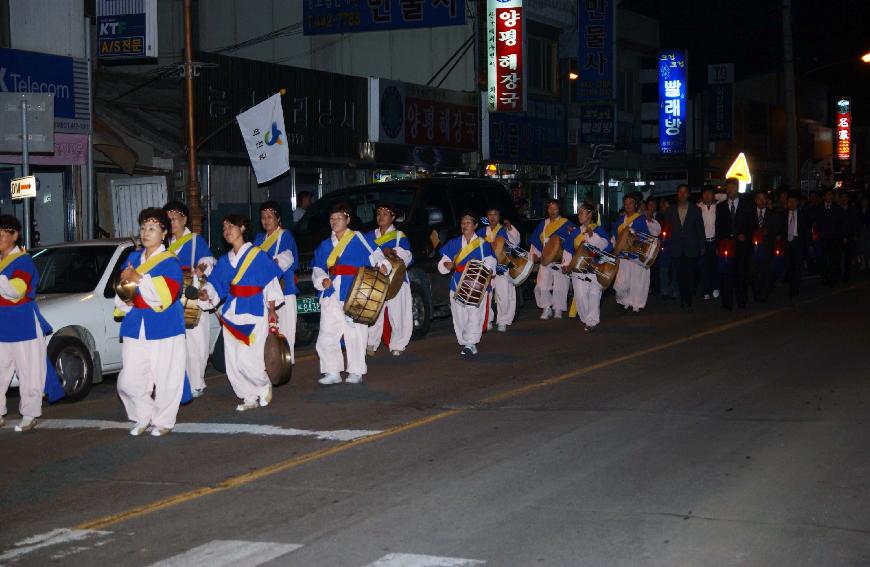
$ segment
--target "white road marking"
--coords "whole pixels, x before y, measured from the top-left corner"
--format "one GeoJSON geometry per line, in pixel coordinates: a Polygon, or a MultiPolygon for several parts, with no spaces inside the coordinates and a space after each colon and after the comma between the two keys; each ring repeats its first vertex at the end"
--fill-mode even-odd
{"type": "MultiPolygon", "coordinates": [[[[266,425],[222,423],[177,423],[172,433],[229,435],[244,434],[267,436],[309,437],[329,441],[349,441],[378,434],[380,430],[331,430],[323,431],[288,428],[266,425]]],[[[134,425],[129,422],[102,420],[47,419],[39,422],[37,429],[89,429],[108,430],[117,429],[128,430],[134,425]]]]}
{"type": "Polygon", "coordinates": [[[485,561],[470,559],[411,554],[391,553],[366,566],[369,567],[471,567],[485,564],[485,561]]]}
{"type": "Polygon", "coordinates": [[[104,536],[112,533],[107,531],[83,530],[60,528],[41,534],[36,535],[25,539],[14,544],[14,547],[0,554],[0,565],[10,561],[16,560],[35,551],[49,547],[68,543],[81,541],[90,538],[104,536]]]}
{"type": "Polygon", "coordinates": [[[256,567],[299,549],[303,545],[266,542],[245,541],[237,540],[215,540],[151,565],[150,567],[221,567],[225,566],[242,567],[256,567]]]}

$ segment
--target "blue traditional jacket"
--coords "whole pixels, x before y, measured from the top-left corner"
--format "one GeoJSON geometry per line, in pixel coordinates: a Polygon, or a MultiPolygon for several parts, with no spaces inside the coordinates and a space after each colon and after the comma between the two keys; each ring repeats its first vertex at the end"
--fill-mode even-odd
{"type": "Polygon", "coordinates": [[[189,232],[180,238],[171,243],[168,250],[177,256],[181,264],[183,270],[193,270],[200,263],[203,258],[207,258],[213,256],[206,241],[201,235],[189,232]]]}
{"type": "MultiPolygon", "coordinates": [[[[358,268],[372,265],[371,255],[374,249],[362,233],[347,229],[338,245],[334,245],[331,237],[324,240],[315,251],[312,268],[316,268],[327,274],[332,281],[333,285],[326,289],[318,292],[318,297],[321,301],[334,295],[337,284],[340,290],[339,301],[346,301],[358,268]]],[[[319,276],[313,274],[314,279],[319,276]]]]}
{"type": "Polygon", "coordinates": [[[142,257],[144,250],[136,250],[131,252],[127,260],[141,275],[148,275],[162,303],[157,307],[150,306],[141,295],[141,290],[137,288],[131,310],[125,314],[121,323],[120,333],[122,337],[138,339],[144,322],[145,338],[149,340],[158,340],[185,334],[183,307],[179,300],[183,276],[180,262],[175,255],[167,251],[157,252],[143,262],[142,257]]]}
{"type": "Polygon", "coordinates": [[[534,245],[539,251],[543,251],[545,245],[544,238],[548,234],[547,238],[559,237],[562,241],[563,249],[567,248],[565,243],[570,241],[570,233],[576,230],[576,225],[566,219],[560,217],[554,222],[562,224],[556,229],[551,231],[549,227],[552,223],[545,226],[546,219],[541,221],[535,229],[530,239],[530,245],[534,245]]]}
{"type": "Polygon", "coordinates": [[[277,255],[286,251],[291,251],[293,258],[293,263],[282,273],[284,295],[298,295],[298,289],[296,279],[296,272],[298,268],[298,257],[299,257],[297,245],[291,231],[284,229],[278,229],[281,235],[271,240],[265,232],[257,234],[253,242],[254,246],[260,247],[271,258],[275,258],[277,255]],[[264,248],[264,243],[268,243],[264,248]]]}
{"type": "MultiPolygon", "coordinates": [[[[395,229],[384,234],[378,237],[375,230],[370,231],[365,235],[372,249],[397,248],[401,248],[409,252],[411,251],[410,241],[402,231],[395,229]]],[[[406,266],[409,268],[413,263],[413,255],[406,266]]],[[[406,271],[404,281],[411,282],[406,271]]]]}
{"type": "Polygon", "coordinates": [[[39,278],[39,274],[31,257],[19,249],[10,254],[0,262],[0,275],[6,276],[12,287],[22,296],[17,300],[10,300],[0,296],[0,342],[16,342],[36,339],[38,335],[37,330],[38,323],[44,335],[50,334],[53,330],[41,314],[35,301],[39,278]]]}
{"type": "Polygon", "coordinates": [[[264,289],[273,279],[281,277],[281,271],[272,259],[257,246],[249,246],[242,254],[235,269],[230,262],[228,253],[219,259],[209,279],[219,298],[224,301],[221,311],[225,314],[234,306],[234,312],[239,315],[246,314],[258,317],[263,316],[265,312],[265,304],[264,289]]]}
{"type": "Polygon", "coordinates": [[[473,260],[478,260],[482,261],[490,257],[494,258],[491,246],[484,238],[476,237],[469,243],[467,248],[462,245],[462,236],[460,235],[451,239],[439,250],[440,254],[449,258],[454,263],[454,267],[451,277],[449,289],[455,292],[464,270],[468,263],[473,260]],[[474,247],[469,246],[473,243],[475,243],[474,247]]]}

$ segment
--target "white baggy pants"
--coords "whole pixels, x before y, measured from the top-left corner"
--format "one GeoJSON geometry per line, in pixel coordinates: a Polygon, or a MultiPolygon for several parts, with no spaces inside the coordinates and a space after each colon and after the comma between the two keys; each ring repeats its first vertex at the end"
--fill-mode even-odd
{"type": "Polygon", "coordinates": [[[210,331],[209,327],[211,314],[207,312],[203,311],[196,327],[192,329],[186,329],[185,335],[186,339],[186,368],[191,388],[194,389],[202,389],[206,387],[204,377],[209,353],[210,331]]]}
{"type": "Polygon", "coordinates": [[[185,335],[156,340],[123,338],[122,349],[123,367],[117,379],[118,393],[125,407],[129,420],[139,423],[151,423],[154,427],[170,429],[174,427],[183,391],[186,356],[185,335]]]}
{"type": "Polygon", "coordinates": [[[559,311],[563,312],[567,311],[567,296],[570,283],[569,275],[564,274],[559,270],[553,269],[553,266],[559,267],[559,263],[553,263],[547,266],[541,265],[539,268],[535,289],[535,295],[537,306],[542,309],[552,307],[555,311],[559,311]]]}
{"type": "Polygon", "coordinates": [[[633,261],[621,259],[614,283],[614,289],[617,303],[627,308],[631,308],[637,311],[644,308],[646,304],[650,285],[650,275],[648,269],[633,261]]]}
{"type": "Polygon", "coordinates": [[[19,411],[22,416],[34,418],[42,416],[41,407],[46,377],[46,349],[45,338],[42,333],[38,322],[37,329],[38,337],[30,340],[11,342],[0,342],[0,396],[0,417],[7,413],[6,394],[15,373],[19,379],[19,411]]]}
{"type": "Polygon", "coordinates": [[[316,350],[320,360],[320,372],[326,374],[339,373],[345,370],[344,358],[341,347],[341,339],[344,338],[347,360],[346,369],[348,373],[362,375],[366,374],[367,370],[365,359],[368,334],[368,327],[354,321],[344,314],[343,307],[344,303],[339,300],[336,292],[329,297],[321,301],[321,309],[319,329],[316,345],[316,350]]]}
{"type": "Polygon", "coordinates": [[[593,327],[599,324],[600,320],[600,304],[602,293],[601,287],[595,280],[594,276],[588,278],[575,275],[571,277],[573,287],[578,317],[587,327],[593,327]]]}
{"type": "Polygon", "coordinates": [[[249,346],[234,337],[224,328],[223,333],[226,373],[235,394],[245,402],[251,402],[256,400],[263,389],[271,383],[265,368],[264,352],[267,335],[269,331],[267,314],[257,318],[253,332],[253,340],[249,346]]]}
{"type": "Polygon", "coordinates": [[[467,306],[455,300],[455,293],[450,291],[450,300],[452,319],[455,333],[460,346],[472,346],[479,344],[482,333],[486,308],[484,302],[478,307],[467,306]]]}
{"type": "Polygon", "coordinates": [[[492,280],[493,289],[492,298],[495,305],[497,305],[497,318],[496,323],[499,325],[511,325],[514,319],[516,310],[517,296],[516,288],[511,281],[506,275],[495,275],[492,280]]]}
{"type": "Polygon", "coordinates": [[[291,362],[295,365],[295,340],[297,316],[297,306],[296,295],[284,295],[284,302],[276,311],[278,322],[279,331],[287,340],[291,355],[291,362]]]}
{"type": "Polygon", "coordinates": [[[383,310],[375,323],[368,328],[368,347],[375,351],[382,342],[385,312],[391,328],[390,342],[387,346],[389,350],[404,351],[410,341],[413,331],[413,322],[412,299],[409,282],[404,282],[395,298],[387,301],[383,310]]]}

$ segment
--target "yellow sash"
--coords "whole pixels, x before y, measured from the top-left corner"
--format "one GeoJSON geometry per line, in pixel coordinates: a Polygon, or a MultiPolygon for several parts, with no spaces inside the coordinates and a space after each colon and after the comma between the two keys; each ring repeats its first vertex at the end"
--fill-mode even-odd
{"type": "Polygon", "coordinates": [[[398,240],[400,237],[399,231],[395,230],[381,236],[375,240],[376,244],[380,246],[394,239],[398,240]]]}
{"type": "MultiPolygon", "coordinates": [[[[580,229],[580,233],[574,240],[574,250],[578,249],[584,241],[587,234],[586,229],[585,231],[581,225],[580,229]]],[[[594,230],[600,225],[592,223],[588,223],[587,228],[594,230]]]]}
{"type": "Polygon", "coordinates": [[[152,269],[160,263],[168,258],[175,257],[173,253],[165,249],[164,251],[147,259],[143,264],[135,268],[135,271],[141,275],[147,274],[152,269]]]}
{"type": "Polygon", "coordinates": [[[25,250],[9,255],[3,259],[0,263],[0,273],[7,267],[15,260],[20,257],[26,254],[25,250]]]}
{"type": "Polygon", "coordinates": [[[458,265],[463,260],[476,248],[480,245],[479,243],[479,239],[476,235],[465,247],[461,249],[459,253],[454,257],[453,261],[454,267],[458,265]]]}
{"type": "Polygon", "coordinates": [[[188,242],[191,241],[194,236],[195,235],[191,232],[177,240],[170,245],[168,250],[172,253],[177,255],[179,250],[188,242]]]}
{"type": "Polygon", "coordinates": [[[487,234],[486,239],[488,243],[493,243],[495,239],[498,235],[498,233],[502,228],[501,222],[491,228],[491,231],[487,234]]]}
{"type": "Polygon", "coordinates": [[[339,258],[349,243],[355,235],[355,232],[347,228],[345,232],[328,257],[327,262],[327,268],[331,268],[334,267],[339,258]]]}
{"type": "Polygon", "coordinates": [[[263,243],[259,245],[260,249],[267,253],[280,237],[283,233],[283,229],[277,229],[270,235],[265,239],[263,243]]]}
{"type": "Polygon", "coordinates": [[[237,285],[242,278],[245,274],[248,269],[255,258],[261,251],[258,247],[254,247],[252,246],[247,254],[238,270],[236,275],[231,282],[231,285],[237,285]]]}
{"type": "Polygon", "coordinates": [[[630,216],[626,216],[622,224],[617,228],[618,234],[621,234],[625,229],[630,227],[634,220],[640,216],[640,213],[636,212],[630,216]]]}
{"type": "Polygon", "coordinates": [[[560,218],[555,221],[550,223],[544,227],[543,233],[543,237],[548,239],[553,234],[567,222],[567,219],[563,218],[560,218]]]}

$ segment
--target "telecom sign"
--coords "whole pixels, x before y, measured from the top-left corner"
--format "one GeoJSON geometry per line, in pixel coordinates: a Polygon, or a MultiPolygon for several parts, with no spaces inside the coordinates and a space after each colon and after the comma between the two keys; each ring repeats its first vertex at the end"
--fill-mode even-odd
{"type": "Polygon", "coordinates": [[[335,34],[400,29],[427,28],[465,24],[466,0],[302,0],[303,20],[303,34],[310,35],[335,34]]]}
{"type": "Polygon", "coordinates": [[[141,0],[133,2],[126,0],[99,0],[97,8],[97,33],[98,55],[101,59],[137,59],[157,57],[157,33],[156,0],[141,0]]]}
{"type": "Polygon", "coordinates": [[[836,155],[839,162],[849,162],[851,158],[851,127],[852,123],[851,102],[850,98],[841,98],[837,100],[836,117],[836,155]]]}
{"type": "Polygon", "coordinates": [[[660,153],[664,155],[675,154],[684,154],[686,150],[686,119],[687,73],[686,51],[681,50],[661,51],[659,58],[659,131],[660,153]]]}

